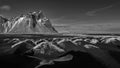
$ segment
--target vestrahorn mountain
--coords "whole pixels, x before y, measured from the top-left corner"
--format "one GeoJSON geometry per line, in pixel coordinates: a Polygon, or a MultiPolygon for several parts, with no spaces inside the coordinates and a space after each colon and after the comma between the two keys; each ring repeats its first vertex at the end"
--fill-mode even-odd
{"type": "Polygon", "coordinates": [[[1,16],[0,17],[0,33],[11,34],[47,34],[58,33],[58,32],[52,25],[49,19],[44,15],[42,11],[38,11],[40,12],[31,12],[25,15],[21,15],[15,18],[9,20],[1,16]]]}

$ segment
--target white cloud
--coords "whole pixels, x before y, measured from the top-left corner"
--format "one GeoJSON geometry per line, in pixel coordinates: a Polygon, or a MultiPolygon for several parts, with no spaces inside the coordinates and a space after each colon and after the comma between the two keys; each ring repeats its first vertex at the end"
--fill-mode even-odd
{"type": "Polygon", "coordinates": [[[8,5],[4,5],[0,7],[0,10],[4,10],[8,11],[12,8],[8,5]]]}
{"type": "Polygon", "coordinates": [[[95,9],[91,11],[88,11],[86,14],[86,15],[91,16],[95,16],[97,12],[99,12],[109,9],[113,7],[113,5],[109,5],[109,6],[101,8],[95,9]]]}

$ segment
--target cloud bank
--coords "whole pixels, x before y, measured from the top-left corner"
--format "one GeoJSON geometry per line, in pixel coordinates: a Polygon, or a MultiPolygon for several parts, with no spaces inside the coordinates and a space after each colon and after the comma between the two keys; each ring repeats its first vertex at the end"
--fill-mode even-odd
{"type": "Polygon", "coordinates": [[[11,10],[11,6],[7,5],[4,5],[0,7],[0,10],[4,10],[7,11],[11,10]]]}
{"type": "Polygon", "coordinates": [[[68,32],[73,33],[120,33],[120,23],[119,22],[120,20],[116,20],[110,21],[112,20],[108,21],[103,20],[101,21],[94,21],[96,22],[92,21],[87,21],[89,20],[85,21],[78,21],[74,19],[69,20],[71,19],[65,19],[62,17],[63,18],[59,17],[61,18],[52,19],[53,26],[59,31],[62,32],[66,32],[70,33],[68,32]]]}
{"type": "Polygon", "coordinates": [[[82,24],[78,25],[80,24],[72,25],[70,28],[66,29],[70,32],[71,32],[75,33],[73,32],[77,33],[120,33],[120,25],[119,27],[120,23],[113,23],[115,24],[111,23],[103,23],[105,24],[101,23],[97,24],[99,23],[94,24],[96,23],[90,23],[88,24],[82,24]]]}

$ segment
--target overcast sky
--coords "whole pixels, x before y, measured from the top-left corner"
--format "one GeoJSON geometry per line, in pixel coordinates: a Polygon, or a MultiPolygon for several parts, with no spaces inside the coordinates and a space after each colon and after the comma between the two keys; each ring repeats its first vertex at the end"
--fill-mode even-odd
{"type": "Polygon", "coordinates": [[[88,32],[89,33],[103,32],[120,33],[120,1],[118,0],[0,0],[0,14],[6,17],[10,17],[17,16],[20,14],[26,14],[28,12],[42,10],[46,16],[50,19],[52,23],[57,29],[58,30],[62,32],[71,32],[84,33],[88,32]]]}

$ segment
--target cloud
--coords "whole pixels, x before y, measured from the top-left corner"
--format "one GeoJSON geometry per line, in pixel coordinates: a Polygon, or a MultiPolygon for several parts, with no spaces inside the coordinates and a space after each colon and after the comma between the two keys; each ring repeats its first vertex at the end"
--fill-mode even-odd
{"type": "Polygon", "coordinates": [[[88,24],[79,24],[73,25],[69,28],[65,29],[69,31],[69,32],[73,32],[74,34],[74,32],[79,33],[120,33],[120,25],[119,27],[120,23],[113,23],[115,24],[111,23],[90,23],[88,24]]]}
{"type": "MultiPolygon", "coordinates": [[[[70,18],[72,19],[68,19],[67,16],[65,17],[64,15],[63,17],[53,18],[52,17],[51,21],[53,24],[53,25],[58,31],[63,32],[69,32],[73,33],[71,32],[75,33],[73,32],[78,33],[120,33],[120,22],[119,24],[120,20],[108,18],[108,20],[100,19],[96,20],[96,18],[94,19],[89,19],[91,20],[87,19],[89,20],[85,19],[85,21],[83,18],[80,20],[70,18]]],[[[104,8],[104,10],[108,8],[108,7],[107,7],[105,7],[101,9],[101,12],[104,8]]],[[[84,19],[85,17],[83,15],[84,19]]],[[[109,5],[109,9],[110,7],[109,5]]]]}
{"type": "Polygon", "coordinates": [[[4,5],[0,7],[0,10],[4,10],[9,11],[11,8],[12,7],[8,5],[4,5]]]}
{"type": "Polygon", "coordinates": [[[58,24],[52,24],[54,28],[55,27],[56,30],[60,32],[58,33],[67,33],[65,32],[69,33],[70,32],[65,29],[71,27],[67,24],[60,24],[56,23],[58,24]]]}
{"type": "Polygon", "coordinates": [[[113,7],[113,5],[111,5],[101,8],[95,9],[91,11],[88,11],[86,14],[86,15],[91,16],[95,16],[97,12],[99,12],[109,9],[113,7]]]}

